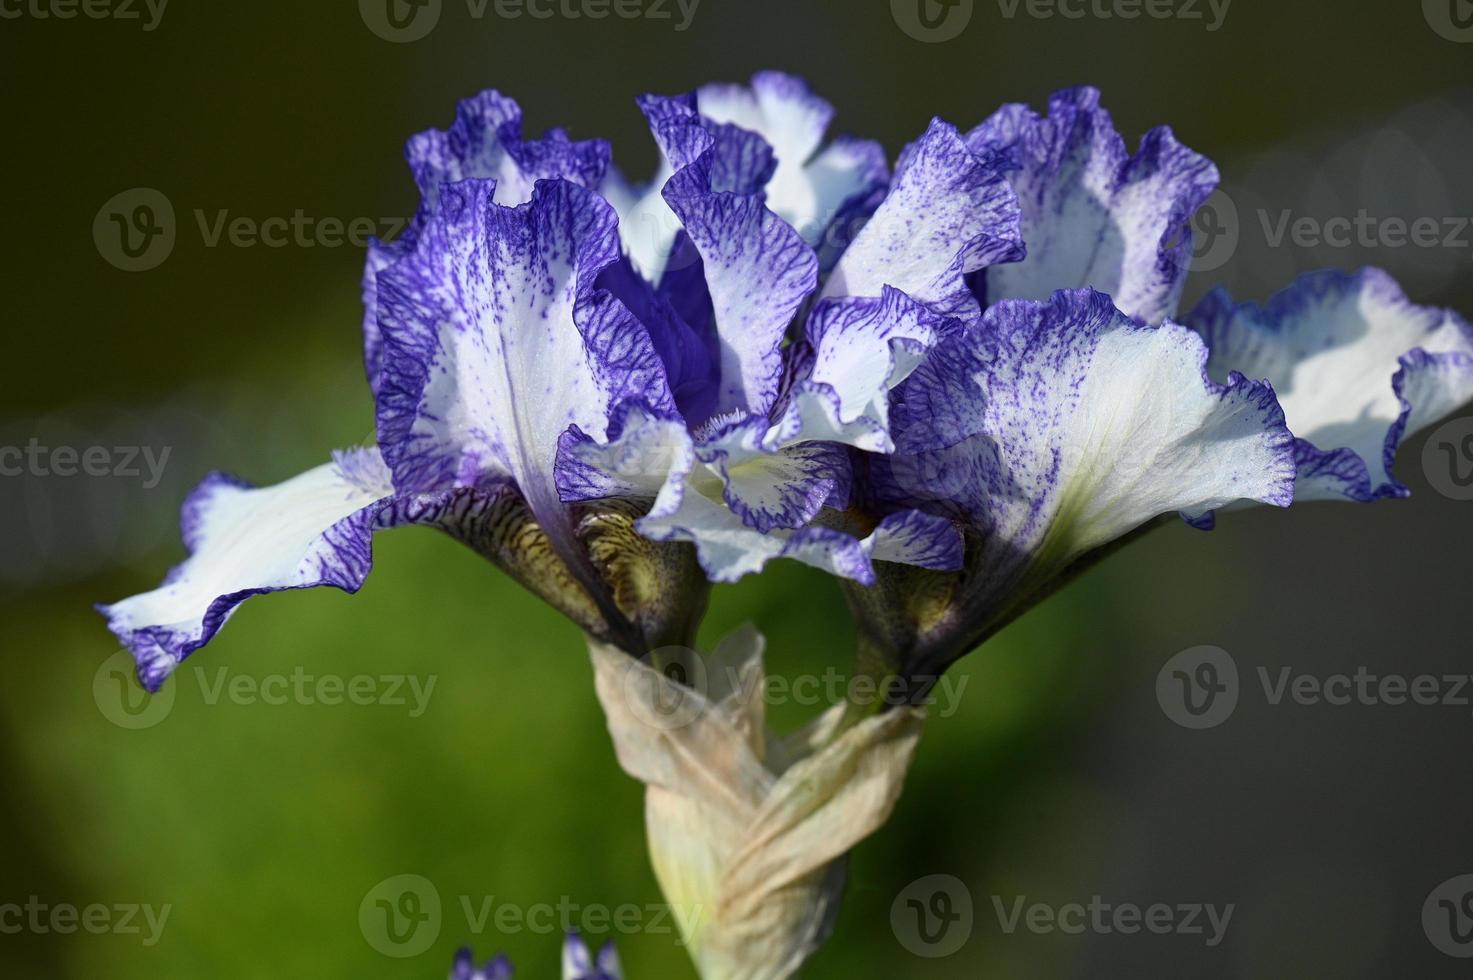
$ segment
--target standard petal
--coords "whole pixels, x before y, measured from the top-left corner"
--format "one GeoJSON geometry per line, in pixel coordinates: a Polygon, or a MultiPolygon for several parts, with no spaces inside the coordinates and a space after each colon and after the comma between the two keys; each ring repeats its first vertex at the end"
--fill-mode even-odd
{"type": "Polygon", "coordinates": [[[681,414],[697,425],[715,412],[721,365],[720,343],[711,320],[708,301],[699,310],[682,312],[665,292],[658,291],[638,272],[629,257],[625,256],[607,268],[600,276],[598,286],[609,291],[644,324],[666,372],[671,393],[681,414]],[[697,330],[686,317],[693,316],[705,329],[697,330]]]}
{"type": "Polygon", "coordinates": [[[1047,119],[1023,105],[1007,105],[966,137],[974,152],[1004,152],[1015,158],[1022,168],[1009,176],[1021,202],[1027,258],[1015,264],[990,268],[985,275],[985,303],[1008,299],[1047,300],[1055,290],[1091,287],[1110,295],[1122,311],[1154,325],[1174,315],[1192,257],[1191,217],[1211,194],[1219,178],[1212,162],[1178,143],[1166,126],[1150,131],[1134,156],[1130,156],[1095,88],[1077,88],[1054,94],[1047,119]]]}
{"type": "MultiPolygon", "coordinates": [[[[696,112],[694,95],[671,97],[647,95],[637,101],[651,128],[660,156],[658,173],[647,186],[630,185],[616,168],[611,168],[601,192],[618,212],[621,239],[632,265],[651,285],[663,284],[681,230],[679,220],[666,201],[663,191],[676,170],[687,166],[713,146],[713,137],[696,112]]],[[[771,169],[760,178],[764,183],[771,169]]]]}
{"type": "Polygon", "coordinates": [[[512,207],[529,201],[537,180],[561,178],[591,189],[601,186],[610,167],[611,148],[604,140],[572,141],[563,130],[551,130],[538,140],[525,140],[522,136],[522,112],[516,101],[490,89],[459,103],[454,122],[448,130],[428,130],[411,138],[404,151],[423,199],[413,222],[395,242],[384,243],[376,240],[370,244],[362,285],[365,308],[365,358],[370,384],[376,386],[382,365],[382,346],[377,315],[377,277],[410,250],[429,213],[438,206],[441,186],[471,178],[495,180],[495,202],[512,207]]]}
{"type": "Polygon", "coordinates": [[[714,411],[718,414],[736,410],[765,414],[777,399],[783,370],[782,345],[795,314],[818,283],[817,257],[792,227],[767,208],[761,189],[772,172],[771,151],[759,137],[732,126],[714,126],[697,115],[693,99],[648,97],[641,100],[665,151],[678,167],[662,192],[700,261],[698,268],[687,263],[686,270],[702,273],[702,292],[708,296],[715,334],[719,341],[719,380],[714,411]]]}
{"type": "Polygon", "coordinates": [[[442,200],[410,253],[380,278],[380,320],[387,355],[377,407],[380,444],[400,492],[480,485],[487,480],[510,479],[518,487],[556,552],[595,596],[601,590],[574,538],[571,522],[559,494],[556,470],[562,437],[572,426],[597,442],[605,441],[614,405],[635,400],[658,410],[674,410],[660,363],[644,327],[608,293],[593,287],[599,273],[619,257],[614,211],[594,194],[565,181],[541,181],[528,204],[511,209],[494,203],[492,183],[473,180],[445,186],[442,200]]]}
{"type": "Polygon", "coordinates": [[[1372,268],[1353,274],[1330,271],[1307,275],[1263,305],[1234,303],[1224,290],[1208,295],[1188,320],[1204,336],[1210,351],[1209,371],[1218,378],[1232,370],[1271,381],[1296,439],[1299,465],[1297,500],[1340,499],[1359,501],[1406,496],[1409,492],[1390,472],[1401,440],[1432,424],[1473,398],[1473,327],[1452,312],[1413,304],[1387,273],[1372,268]]]}
{"type": "MultiPolygon", "coordinates": [[[[822,270],[826,273],[832,269],[858,231],[884,200],[891,179],[887,155],[882,145],[869,140],[841,137],[820,153],[804,170],[815,197],[817,218],[806,225],[795,225],[818,253],[822,270]]],[[[801,211],[794,215],[797,221],[802,221],[801,211]]]]}
{"type": "Polygon", "coordinates": [[[902,153],[889,194],[837,263],[824,290],[824,297],[879,297],[888,285],[946,315],[974,321],[980,311],[965,277],[995,263],[1015,261],[1023,256],[1018,198],[1006,180],[1007,161],[998,154],[973,154],[952,125],[935,119],[926,134],[902,153]]]}
{"type": "MultiPolygon", "coordinates": [[[[1048,304],[1009,300],[989,310],[981,325],[964,340],[974,348],[974,370],[954,373],[916,372],[906,387],[947,386],[916,395],[925,404],[953,400],[955,434],[967,437],[946,448],[874,459],[899,500],[952,514],[975,528],[979,544],[968,557],[967,614],[976,622],[1003,618],[1008,608],[1031,597],[1075,561],[1158,516],[1176,511],[1199,515],[1243,498],[1286,507],[1293,500],[1294,448],[1271,388],[1236,377],[1220,386],[1205,376],[1206,349],[1197,334],[1171,323],[1154,329],[1121,314],[1104,294],[1085,290],[1058,292],[1048,304]]],[[[901,432],[896,439],[902,446],[926,440],[914,432],[901,432]]],[[[910,424],[925,425],[924,416],[915,415],[910,424]]]]}
{"type": "Polygon", "coordinates": [[[434,524],[472,540],[472,526],[489,519],[505,501],[505,488],[491,487],[437,494],[395,496],[388,470],[376,450],[340,454],[336,462],[320,466],[284,483],[258,489],[219,473],[206,479],[185,504],[182,520],[184,538],[192,556],[176,568],[159,589],[100,608],[113,631],[138,660],[140,679],[148,690],[157,690],[179,662],[211,640],[243,601],[255,595],[328,585],[353,593],[363,586],[372,564],[371,538],[376,531],[405,524],[434,524]]]}
{"type": "Polygon", "coordinates": [[[604,140],[572,141],[563,130],[553,129],[537,140],[522,139],[522,112],[515,101],[492,90],[460,102],[454,123],[448,130],[430,130],[412,137],[405,151],[410,167],[430,209],[436,205],[441,185],[469,179],[488,179],[496,181],[496,203],[514,206],[530,200],[537,179],[561,178],[590,189],[601,185],[610,164],[610,147],[604,140]]]}
{"type": "Polygon", "coordinates": [[[617,168],[612,166],[599,192],[615,209],[619,217],[619,231],[626,255],[636,271],[652,284],[658,284],[662,280],[680,229],[679,222],[660,193],[675,170],[662,152],[659,169],[654,179],[647,184],[640,185],[629,182],[617,168]]]}
{"type": "Polygon", "coordinates": [[[763,72],[753,78],[750,87],[726,84],[706,85],[696,92],[700,114],[713,122],[732,124],[761,136],[772,148],[778,165],[766,189],[769,207],[802,235],[811,247],[820,248],[830,227],[872,212],[881,199],[889,177],[884,151],[878,143],[843,138],[825,149],[820,149],[835,111],[829,103],[815,95],[802,79],[778,72],[763,72]]]}

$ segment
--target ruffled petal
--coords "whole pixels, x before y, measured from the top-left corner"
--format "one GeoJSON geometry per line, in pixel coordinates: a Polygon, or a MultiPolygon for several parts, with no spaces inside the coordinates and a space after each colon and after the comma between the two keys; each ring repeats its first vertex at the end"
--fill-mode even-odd
{"type": "Polygon", "coordinates": [[[885,517],[864,543],[872,560],[910,565],[940,571],[953,571],[962,568],[965,546],[960,532],[950,520],[917,510],[906,510],[885,517]]]}
{"type": "Polygon", "coordinates": [[[568,503],[613,498],[652,500],[657,511],[677,505],[681,486],[697,464],[695,446],[683,420],[677,415],[652,411],[635,402],[620,406],[607,443],[599,443],[577,430],[566,435],[559,467],[559,489],[562,499],[568,503]]]}
{"type": "Polygon", "coordinates": [[[792,390],[778,437],[783,441],[812,440],[842,443],[868,452],[888,453],[894,448],[889,429],[891,392],[919,366],[938,342],[962,330],[961,322],[938,314],[895,289],[886,286],[880,298],[847,298],[820,302],[808,324],[808,342],[812,349],[811,360],[792,390]]]}
{"type": "Polygon", "coordinates": [[[607,268],[600,276],[597,286],[607,290],[644,324],[666,372],[672,396],[681,414],[695,424],[705,421],[715,412],[719,385],[721,360],[720,342],[712,324],[708,303],[698,312],[681,312],[666,293],[656,290],[635,268],[630,258],[625,256],[607,268]],[[686,317],[692,315],[708,329],[697,330],[686,317]]]}
{"type": "Polygon", "coordinates": [[[657,284],[662,280],[680,229],[679,222],[660,193],[675,170],[662,151],[659,169],[655,177],[647,185],[629,182],[617,167],[611,166],[599,192],[615,209],[619,217],[619,231],[625,252],[634,269],[650,283],[657,284]]]}
{"type": "Polygon", "coordinates": [[[566,473],[583,475],[565,486],[565,499],[583,501],[614,497],[648,502],[648,513],[636,524],[641,535],[658,542],[694,542],[700,564],[712,581],[730,582],[759,571],[773,558],[792,558],[861,583],[874,581],[870,559],[907,562],[934,568],[955,568],[962,550],[959,536],[948,521],[919,514],[892,515],[861,540],[838,512],[824,508],[848,496],[849,466],[840,447],[812,444],[781,451],[762,448],[764,426],[756,422],[735,423],[696,446],[679,419],[631,406],[619,418],[617,436],[604,445],[585,438],[570,438],[565,443],[566,473]]]}
{"type": "Polygon", "coordinates": [[[810,247],[821,248],[830,226],[874,211],[890,178],[883,148],[877,143],[844,138],[820,150],[834,111],[831,104],[815,95],[802,79],[779,72],[762,72],[753,78],[750,87],[726,84],[705,85],[696,92],[700,115],[716,123],[732,124],[761,136],[772,148],[778,165],[766,189],[768,206],[801,234],[810,247]]]}
{"type": "Polygon", "coordinates": [[[663,194],[671,177],[714,149],[713,165],[725,190],[745,194],[758,193],[769,180],[776,166],[770,147],[758,137],[733,127],[714,124],[699,115],[695,93],[676,96],[643,95],[638,101],[660,152],[660,168],[654,180],[645,187],[631,187],[616,170],[612,170],[601,191],[619,213],[621,237],[633,265],[652,285],[665,286],[669,270],[685,268],[699,257],[676,254],[682,225],[663,194]]]}
{"type": "Polygon", "coordinates": [[[1272,382],[1296,440],[1298,467],[1297,500],[1338,499],[1361,501],[1405,496],[1410,492],[1390,472],[1402,439],[1432,424],[1473,398],[1473,327],[1452,312],[1413,304],[1389,275],[1374,268],[1351,274],[1329,271],[1307,275],[1263,305],[1234,303],[1224,290],[1210,294],[1188,318],[1212,351],[1208,369],[1217,378],[1232,370],[1272,382]]]}
{"type": "MultiPolygon", "coordinates": [[[[975,527],[980,544],[969,557],[968,603],[992,618],[1036,591],[1076,560],[1158,516],[1178,511],[1197,516],[1243,498],[1286,507],[1293,499],[1293,445],[1270,387],[1235,376],[1222,386],[1205,374],[1207,351],[1197,334],[1171,323],[1155,329],[1123,315],[1104,294],[1083,290],[1058,292],[1048,304],[1009,300],[990,309],[978,329],[937,351],[931,361],[969,358],[967,371],[917,373],[907,382],[909,395],[926,404],[954,403],[951,436],[966,435],[950,447],[874,459],[898,500],[955,515],[975,527]]],[[[902,446],[927,443],[925,434],[907,431],[896,436],[902,446]]],[[[908,423],[924,427],[925,416],[917,414],[908,423]]]]}
{"type": "Polygon", "coordinates": [[[1212,162],[1178,143],[1167,126],[1152,130],[1131,157],[1094,88],[1073,88],[1053,95],[1047,119],[1023,105],[1007,105],[966,137],[974,152],[1002,152],[1012,155],[1022,167],[1010,176],[1021,202],[1027,259],[986,271],[984,300],[989,304],[1006,299],[1047,300],[1055,290],[1091,287],[1110,295],[1122,311],[1154,325],[1174,315],[1192,258],[1191,218],[1215,189],[1219,176],[1212,162]]]}
{"type": "MultiPolygon", "coordinates": [[[[795,225],[817,252],[825,275],[832,269],[858,231],[884,200],[891,178],[887,155],[883,146],[876,142],[842,136],[824,149],[807,167],[805,172],[815,198],[817,218],[804,225],[795,225]]],[[[802,211],[794,215],[795,220],[802,221],[802,211]]]]}
{"type": "Polygon", "coordinates": [[[691,97],[671,99],[651,96],[640,100],[666,154],[678,168],[662,192],[699,259],[719,347],[719,380],[715,408],[717,414],[738,410],[759,414],[767,412],[778,396],[783,369],[782,346],[789,324],[817,283],[817,257],[792,227],[767,208],[761,188],[773,172],[771,150],[759,137],[731,125],[716,126],[700,118],[691,97]]]}
{"type": "Polygon", "coordinates": [[[833,443],[805,442],[779,448],[768,441],[774,432],[764,418],[753,418],[724,428],[701,442],[697,449],[698,459],[721,479],[724,501],[746,526],[765,533],[776,529],[795,529],[809,523],[827,503],[847,504],[850,478],[849,458],[843,447],[833,443]]]}
{"type": "Polygon", "coordinates": [[[572,141],[562,129],[549,130],[541,139],[525,140],[522,135],[522,111],[516,102],[491,89],[459,103],[454,124],[447,130],[429,130],[412,137],[406,148],[407,160],[430,210],[436,206],[441,185],[469,179],[487,179],[496,181],[496,203],[514,207],[531,199],[536,180],[560,178],[590,189],[602,183],[610,163],[610,147],[604,140],[572,141]]]}
{"type": "Polygon", "coordinates": [[[537,140],[522,139],[522,111],[515,101],[491,89],[459,103],[455,120],[448,130],[429,130],[410,138],[405,153],[423,200],[413,222],[395,242],[370,242],[362,284],[364,304],[365,360],[370,384],[376,388],[382,365],[382,347],[377,314],[377,276],[408,252],[432,210],[437,207],[442,185],[472,178],[495,180],[495,203],[514,207],[530,200],[536,180],[561,178],[591,189],[601,186],[610,167],[611,148],[604,140],[572,141],[563,130],[553,129],[537,140]]]}
{"type": "Polygon", "coordinates": [[[495,203],[492,183],[472,180],[444,187],[441,201],[410,253],[380,278],[380,318],[386,356],[378,407],[379,440],[399,491],[435,490],[509,478],[518,487],[554,549],[595,595],[599,593],[559,495],[556,469],[562,437],[572,426],[594,441],[605,441],[615,405],[636,400],[659,410],[673,410],[663,370],[644,327],[607,292],[593,288],[597,276],[619,256],[615,214],[599,197],[566,181],[541,181],[528,204],[511,209],[495,203]]]}
{"type": "Polygon", "coordinates": [[[481,535],[474,528],[494,519],[505,503],[505,486],[430,494],[394,495],[388,469],[376,450],[340,454],[336,462],[320,466],[280,485],[258,489],[219,473],[206,479],[187,501],[182,518],[184,538],[192,556],[172,572],[160,588],[101,608],[112,630],[138,660],[140,679],[146,688],[156,692],[180,661],[209,642],[243,601],[259,594],[329,585],[351,593],[360,590],[372,566],[371,538],[376,531],[407,524],[434,524],[471,541],[481,535]]]}
{"type": "Polygon", "coordinates": [[[720,498],[720,485],[699,487],[692,480],[682,485],[675,506],[653,511],[638,523],[640,533],[656,541],[681,541],[694,543],[701,566],[713,582],[733,582],[761,570],[770,561],[780,558],[792,558],[842,577],[868,584],[874,581],[873,570],[861,542],[840,530],[811,526],[795,530],[775,530],[765,534],[748,526],[720,498]]]}
{"type": "Polygon", "coordinates": [[[996,263],[1015,261],[1023,256],[1018,198],[1006,180],[1007,159],[997,154],[973,154],[953,127],[939,119],[902,154],[888,195],[837,263],[824,290],[824,297],[854,296],[879,297],[888,285],[946,315],[974,321],[980,310],[965,277],[996,263]]]}

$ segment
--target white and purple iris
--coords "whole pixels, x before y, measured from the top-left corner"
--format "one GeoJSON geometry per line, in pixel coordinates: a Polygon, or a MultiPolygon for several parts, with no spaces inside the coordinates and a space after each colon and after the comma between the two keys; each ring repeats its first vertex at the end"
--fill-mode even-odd
{"type": "Polygon", "coordinates": [[[663,160],[651,185],[629,186],[602,141],[573,142],[561,130],[524,140],[517,104],[492,91],[463,103],[452,127],[413,138],[407,152],[423,201],[402,239],[372,249],[364,282],[366,361],[377,406],[378,442],[268,489],[213,475],[185,504],[184,533],[191,555],[159,589],[103,608],[153,690],[251,595],[326,584],[354,592],[368,575],[374,532],[411,523],[438,526],[493,559],[596,635],[637,654],[689,628],[709,581],[731,582],[783,556],[818,566],[883,596],[920,574],[946,573],[941,611],[885,610],[885,645],[906,665],[950,663],[1085,559],[1162,515],[1179,513],[1200,527],[1234,504],[1405,496],[1389,469],[1399,441],[1473,397],[1473,330],[1455,314],[1413,306],[1382,272],[1309,276],[1261,309],[1214,293],[1180,325],[1174,318],[1191,257],[1190,218],[1216,186],[1214,165],[1157,128],[1132,156],[1091,88],[1056,94],[1046,117],[1009,105],[968,133],[938,120],[902,153],[892,175],[876,143],[825,137],[833,109],[795,78],[766,72],[746,86],[708,86],[685,96],[640,99],[663,160]]]}
{"type": "MultiPolygon", "coordinates": [[[[566,938],[563,950],[561,975],[564,980],[624,980],[618,956],[612,943],[605,944],[596,955],[592,954],[579,936],[573,932],[566,938]]],[[[448,980],[513,980],[515,972],[509,960],[501,955],[477,967],[472,951],[466,947],[458,952],[448,980]]]]}

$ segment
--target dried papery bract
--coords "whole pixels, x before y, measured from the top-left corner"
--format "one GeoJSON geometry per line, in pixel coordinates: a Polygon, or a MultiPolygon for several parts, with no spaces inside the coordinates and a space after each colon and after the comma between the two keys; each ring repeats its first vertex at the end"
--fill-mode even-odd
{"type": "Polygon", "coordinates": [[[847,852],[886,823],[899,795],[923,728],[924,713],[916,709],[897,709],[844,726],[845,706],[837,706],[797,733],[780,739],[767,730],[764,714],[763,638],[748,627],[730,637],[713,656],[684,672],[691,687],[605,643],[590,642],[598,692],[622,768],[645,785],[647,831],[655,871],[700,974],[707,980],[770,980],[792,976],[827,937],[838,909],[847,852]]]}

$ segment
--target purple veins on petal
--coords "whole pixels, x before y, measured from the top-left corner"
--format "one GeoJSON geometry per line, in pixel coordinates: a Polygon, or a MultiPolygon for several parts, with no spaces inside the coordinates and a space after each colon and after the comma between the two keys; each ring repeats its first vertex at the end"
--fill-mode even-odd
{"type": "Polygon", "coordinates": [[[1306,275],[1265,304],[1236,304],[1223,289],[1210,294],[1187,319],[1210,347],[1209,371],[1217,378],[1234,371],[1267,379],[1274,386],[1296,440],[1297,500],[1338,499],[1362,502],[1409,495],[1409,490],[1391,474],[1396,452],[1403,439],[1443,418],[1473,398],[1473,327],[1452,311],[1413,304],[1389,275],[1376,268],[1353,273],[1327,271],[1306,275]]]}
{"type": "Polygon", "coordinates": [[[365,361],[370,385],[376,389],[382,365],[382,347],[377,314],[378,276],[408,251],[438,203],[443,185],[469,179],[488,179],[496,182],[495,201],[512,207],[529,201],[537,180],[561,178],[591,189],[601,186],[610,167],[611,150],[604,140],[573,141],[560,129],[551,130],[538,140],[525,140],[522,135],[522,113],[518,103],[496,91],[489,90],[459,102],[454,123],[446,130],[427,130],[411,138],[404,151],[423,201],[409,225],[395,241],[370,243],[362,284],[364,302],[365,361]]]}
{"type": "Polygon", "coordinates": [[[968,283],[968,277],[992,265],[1016,261],[1024,256],[1018,199],[1005,177],[1010,161],[1000,153],[973,153],[952,126],[937,118],[923,136],[903,151],[888,195],[838,261],[823,291],[824,297],[879,297],[887,285],[947,316],[974,322],[980,311],[968,283]]]}
{"type": "Polygon", "coordinates": [[[1050,100],[1048,116],[1042,118],[1025,105],[1007,105],[965,137],[973,151],[1004,153],[1018,164],[1008,176],[1019,196],[1027,257],[1018,263],[993,267],[979,280],[985,305],[1007,299],[1047,300],[1055,290],[1090,287],[1110,295],[1122,312],[1156,325],[1175,314],[1192,258],[1191,218],[1216,188],[1219,174],[1210,160],[1179,144],[1167,126],[1151,130],[1131,156],[1094,88],[1075,88],[1056,93],[1050,100]]]}

